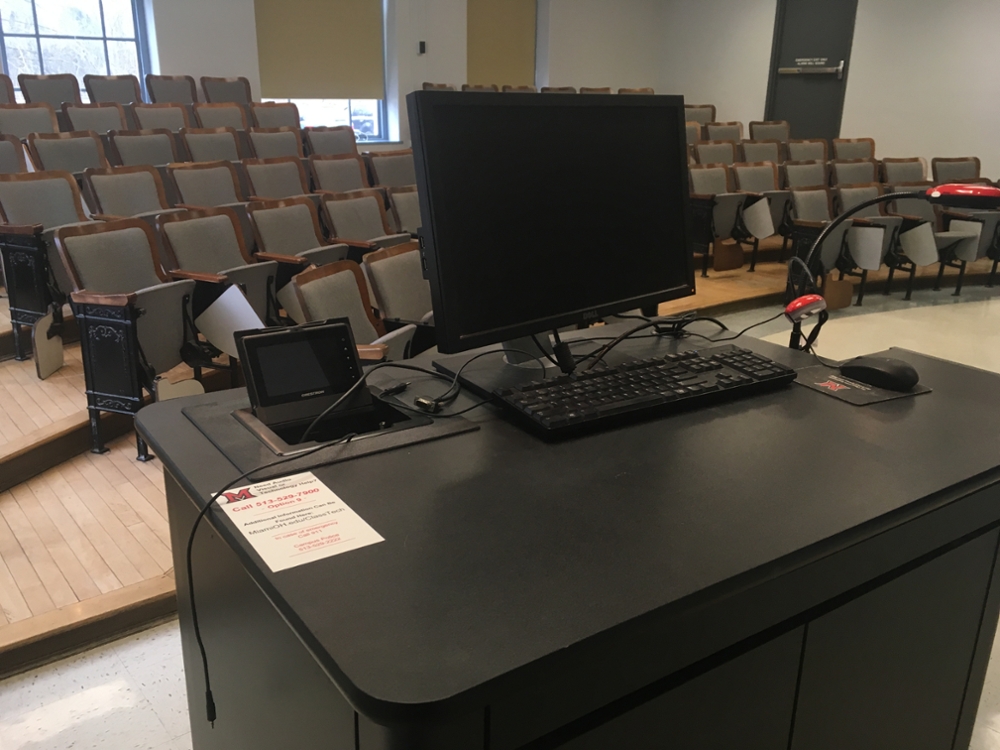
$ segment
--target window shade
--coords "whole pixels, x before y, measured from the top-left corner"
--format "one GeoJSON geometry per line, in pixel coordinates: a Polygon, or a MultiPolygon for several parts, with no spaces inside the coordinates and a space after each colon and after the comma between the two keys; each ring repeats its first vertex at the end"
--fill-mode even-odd
{"type": "Polygon", "coordinates": [[[536,0],[467,0],[467,79],[470,84],[533,85],[535,77],[536,0]]]}
{"type": "Polygon", "coordinates": [[[255,0],[255,8],[262,97],[267,98],[334,99],[384,99],[384,68],[382,0],[255,0]]]}

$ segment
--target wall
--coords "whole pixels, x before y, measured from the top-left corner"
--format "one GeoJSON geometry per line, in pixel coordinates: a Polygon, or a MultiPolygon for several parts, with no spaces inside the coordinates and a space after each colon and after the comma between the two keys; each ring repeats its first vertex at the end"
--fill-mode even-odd
{"type": "Polygon", "coordinates": [[[658,92],[683,94],[687,102],[699,104],[716,104],[718,121],[741,121],[746,126],[751,120],[763,120],[764,114],[777,0],[669,0],[665,5],[660,44],[660,76],[656,87],[658,92]]]}
{"type": "Polygon", "coordinates": [[[1000,143],[996,124],[1000,119],[1000,81],[994,73],[990,52],[996,45],[996,30],[1000,25],[1000,4],[992,0],[954,0],[916,3],[905,0],[860,0],[842,126],[842,137],[874,137],[878,156],[900,157],[921,156],[925,158],[974,155],[981,158],[984,176],[1000,178],[1000,143]]]}
{"type": "Polygon", "coordinates": [[[505,85],[526,86],[535,83],[536,0],[467,0],[468,31],[467,35],[468,67],[467,74],[469,83],[494,83],[501,86],[505,85]]]}
{"type": "Polygon", "coordinates": [[[260,83],[254,5],[254,0],[146,0],[147,18],[155,34],[155,54],[152,64],[155,72],[170,75],[191,75],[197,79],[202,76],[244,76],[249,78],[255,99],[260,96],[260,83]]]}

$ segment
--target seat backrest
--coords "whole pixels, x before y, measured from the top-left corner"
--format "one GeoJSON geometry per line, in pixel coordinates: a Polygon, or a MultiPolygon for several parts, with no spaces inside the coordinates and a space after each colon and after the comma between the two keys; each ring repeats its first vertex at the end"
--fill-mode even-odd
{"type": "Polygon", "coordinates": [[[242,162],[250,184],[250,192],[252,196],[268,199],[277,199],[288,198],[309,193],[308,181],[300,159],[296,157],[279,157],[271,159],[247,159],[242,162]]]}
{"type": "Polygon", "coordinates": [[[317,210],[312,200],[306,197],[297,197],[285,200],[253,202],[248,206],[259,250],[273,254],[296,255],[302,252],[323,246],[324,242],[322,237],[317,210]]]}
{"type": "Polygon", "coordinates": [[[417,323],[433,308],[429,283],[424,279],[419,248],[412,245],[406,245],[383,249],[367,254],[363,260],[381,316],[385,319],[396,319],[417,323]]]}
{"type": "Polygon", "coordinates": [[[650,87],[641,87],[639,88],[619,88],[617,94],[633,95],[651,95],[655,93],[654,89],[650,87]]]}
{"type": "Polygon", "coordinates": [[[825,162],[828,158],[826,141],[819,139],[809,139],[805,140],[788,140],[786,145],[789,161],[813,161],[817,160],[825,162]]]}
{"type": "Polygon", "coordinates": [[[732,165],[736,160],[736,143],[732,141],[705,141],[694,144],[694,148],[697,161],[701,164],[723,164],[732,165]]]}
{"type": "Polygon", "coordinates": [[[717,141],[741,141],[743,138],[743,126],[742,122],[735,121],[733,122],[717,123],[713,122],[705,125],[706,140],[717,141]]]}
{"type": "Polygon", "coordinates": [[[151,102],[156,103],[175,103],[188,104],[198,102],[196,83],[192,76],[174,76],[146,74],[147,91],[151,102]]]}
{"type": "Polygon", "coordinates": [[[690,145],[698,142],[702,140],[703,132],[703,126],[699,123],[692,121],[686,123],[686,143],[690,145]]]}
{"type": "Polygon", "coordinates": [[[257,127],[270,129],[287,127],[298,131],[301,127],[301,119],[297,106],[291,102],[255,102],[250,105],[252,115],[257,127]]]}
{"type": "Polygon", "coordinates": [[[371,166],[373,181],[376,186],[397,187],[416,184],[415,166],[412,149],[401,150],[369,153],[367,157],[371,166]]]}
{"type": "Polygon", "coordinates": [[[703,126],[710,122],[716,122],[716,109],[715,105],[703,105],[685,104],[685,120],[690,121],[697,122],[703,126]]]}
{"type": "Polygon", "coordinates": [[[584,94],[613,94],[613,91],[611,87],[582,87],[582,85],[579,89],[579,93],[584,94]]]}
{"type": "Polygon", "coordinates": [[[450,84],[441,83],[423,82],[422,87],[423,90],[439,90],[456,91],[455,86],[450,84]]]}
{"type": "Polygon", "coordinates": [[[180,136],[193,161],[198,162],[207,162],[220,160],[233,161],[239,161],[238,137],[235,129],[228,127],[218,128],[183,128],[180,132],[180,136]]]}
{"type": "Polygon", "coordinates": [[[248,104],[253,100],[249,80],[245,77],[226,78],[222,77],[211,77],[203,76],[200,80],[206,101],[212,103],[231,103],[248,104]]]}
{"type": "Polygon", "coordinates": [[[272,158],[286,156],[293,156],[302,158],[303,154],[302,142],[299,130],[287,127],[280,127],[276,128],[251,128],[249,132],[249,138],[253,151],[258,158],[272,158]]]}
{"type": "Polygon", "coordinates": [[[738,163],[733,166],[732,170],[737,190],[761,193],[778,190],[780,184],[778,167],[776,163],[768,161],[749,163],[738,163]]]}
{"type": "MultiPolygon", "coordinates": [[[[855,207],[863,202],[877,198],[882,192],[882,185],[875,183],[845,186],[836,188],[838,208],[838,213],[842,213],[855,207]]],[[[852,215],[860,218],[881,217],[884,213],[880,205],[875,205],[860,210],[852,215]]]]}
{"type": "Polygon", "coordinates": [[[155,129],[165,129],[175,132],[190,126],[190,122],[187,111],[183,106],[173,103],[137,103],[132,106],[133,115],[140,129],[146,130],[155,129]]]}
{"type": "Polygon", "coordinates": [[[389,232],[380,193],[374,190],[365,190],[347,194],[332,193],[323,196],[323,208],[334,237],[347,240],[366,241],[389,234],[389,232]]]}
{"type": "Polygon", "coordinates": [[[730,167],[724,164],[698,164],[689,167],[691,194],[708,196],[725,193],[732,192],[733,184],[730,167]]]}
{"type": "Polygon", "coordinates": [[[852,159],[850,160],[834,160],[830,161],[831,173],[831,182],[835,185],[853,185],[877,182],[879,178],[878,165],[873,159],[852,159]]]}
{"type": "Polygon", "coordinates": [[[16,103],[14,87],[10,77],[5,74],[0,73],[0,104],[5,104],[16,103]]]}
{"type": "Polygon", "coordinates": [[[202,273],[218,273],[245,265],[251,262],[246,250],[235,212],[226,208],[175,212],[161,215],[157,221],[164,247],[164,265],[169,269],[178,269],[202,273]]]}
{"type": "Polygon", "coordinates": [[[499,87],[495,84],[463,84],[461,88],[462,91],[491,92],[499,92],[499,87]]]}
{"type": "Polygon", "coordinates": [[[402,232],[407,232],[411,234],[416,234],[421,226],[422,221],[420,212],[418,192],[416,186],[389,188],[389,195],[392,208],[396,216],[396,222],[402,232]]]}
{"type": "Polygon", "coordinates": [[[100,137],[94,131],[74,131],[67,133],[39,134],[33,133],[28,135],[28,150],[34,164],[39,170],[52,170],[74,172],[81,172],[89,168],[104,168],[109,166],[100,137]]]}
{"type": "Polygon", "coordinates": [[[832,139],[833,153],[833,158],[838,160],[871,159],[875,159],[875,141],[871,138],[844,139],[836,138],[832,139]]]}
{"type": "Polygon", "coordinates": [[[200,103],[193,106],[196,118],[201,128],[211,128],[228,127],[238,130],[246,130],[248,125],[244,109],[237,104],[229,103],[200,103]]]}
{"type": "Polygon", "coordinates": [[[23,140],[31,133],[55,133],[59,132],[58,122],[53,107],[45,103],[23,104],[0,104],[0,133],[13,135],[23,140]]]}
{"type": "Polygon", "coordinates": [[[882,158],[882,170],[884,183],[898,183],[921,182],[926,180],[926,162],[918,156],[910,158],[882,158]]]}
{"type": "Polygon", "coordinates": [[[932,172],[934,182],[939,184],[957,181],[974,180],[980,178],[981,163],[979,157],[958,157],[956,158],[933,158],[931,162],[932,172]]]}
{"type": "Polygon", "coordinates": [[[130,217],[168,208],[165,192],[158,170],[151,166],[111,167],[103,170],[89,169],[84,173],[84,179],[96,201],[100,213],[115,216],[130,217]]]}
{"type": "Polygon", "coordinates": [[[544,86],[540,90],[541,93],[573,94],[577,93],[577,89],[571,86],[554,87],[544,86]]]}
{"type": "Polygon", "coordinates": [[[102,103],[78,104],[63,103],[62,110],[74,131],[93,131],[99,134],[105,134],[112,130],[121,130],[128,129],[122,104],[106,102],[102,103]]]}
{"type": "Polygon", "coordinates": [[[141,87],[138,78],[133,75],[98,75],[86,74],[84,78],[84,83],[90,102],[97,103],[114,102],[122,105],[142,101],[141,87]]]}
{"type": "Polygon", "coordinates": [[[829,182],[827,162],[818,160],[811,160],[807,161],[787,161],[783,166],[785,187],[790,189],[794,188],[825,187],[829,182]]]}
{"type": "Polygon", "coordinates": [[[22,173],[27,171],[27,165],[23,146],[20,140],[16,136],[10,135],[0,135],[0,174],[22,173]]]}
{"type": "Polygon", "coordinates": [[[740,144],[743,155],[743,161],[748,162],[770,161],[779,164],[784,162],[782,144],[780,141],[771,139],[762,141],[746,140],[740,144]]]}
{"type": "Polygon", "coordinates": [[[232,162],[225,160],[196,163],[175,163],[167,166],[168,172],[175,185],[181,202],[191,206],[218,207],[243,201],[236,172],[232,162]]]}
{"type": "Polygon", "coordinates": [[[142,165],[163,165],[179,161],[172,132],[165,129],[153,129],[136,131],[122,131],[109,133],[109,142],[117,162],[125,166],[142,165]]]}
{"type": "Polygon", "coordinates": [[[160,284],[168,280],[158,265],[155,236],[151,227],[143,221],[126,219],[112,222],[97,222],[80,226],[63,228],[57,231],[55,239],[60,256],[76,291],[86,291],[102,294],[127,294],[160,284]]]}
{"type": "MultiPolygon", "coordinates": [[[[901,198],[892,202],[888,207],[891,212],[916,217],[934,225],[937,221],[937,216],[933,205],[922,198],[901,198]]],[[[914,192],[920,190],[925,190],[934,183],[927,181],[919,181],[914,183],[893,184],[886,187],[886,192],[914,192]]]]}
{"type": "Polygon", "coordinates": [[[336,126],[332,127],[311,127],[304,129],[310,154],[321,155],[358,154],[354,129],[350,126],[336,126]]]}
{"type": "Polygon", "coordinates": [[[19,86],[26,102],[31,103],[46,103],[57,110],[64,102],[81,103],[80,86],[76,76],[68,73],[47,75],[23,74],[18,75],[19,86]]]}
{"type": "Polygon", "coordinates": [[[750,121],[749,126],[750,140],[777,140],[781,142],[787,142],[790,138],[790,124],[786,121],[781,120],[779,121],[750,121]]]}
{"type": "Polygon", "coordinates": [[[349,154],[335,156],[309,156],[310,169],[316,189],[337,192],[344,192],[369,187],[368,175],[362,159],[358,156],[349,154]]]}
{"type": "Polygon", "coordinates": [[[293,281],[306,321],[323,320],[333,318],[345,318],[349,320],[356,343],[367,344],[378,338],[384,329],[371,313],[371,306],[361,268],[352,261],[346,260],[332,263],[300,273],[293,281]]]}
{"type": "Polygon", "coordinates": [[[830,221],[833,217],[832,200],[830,190],[824,186],[823,187],[809,188],[792,189],[792,200],[795,217],[801,220],[823,222],[830,221]]]}
{"type": "Polygon", "coordinates": [[[18,174],[0,175],[0,212],[6,223],[18,225],[41,225],[46,228],[87,221],[76,180],[68,171],[43,171],[18,174]]]}
{"type": "Polygon", "coordinates": [[[537,92],[536,87],[531,85],[512,85],[506,84],[501,87],[502,92],[511,93],[533,93],[537,92]]]}

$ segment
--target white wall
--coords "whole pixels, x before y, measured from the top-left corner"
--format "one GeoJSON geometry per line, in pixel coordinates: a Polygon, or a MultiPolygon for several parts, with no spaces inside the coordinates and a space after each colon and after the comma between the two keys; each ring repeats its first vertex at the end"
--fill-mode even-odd
{"type": "Polygon", "coordinates": [[[218,76],[225,77],[244,76],[249,78],[255,99],[260,93],[260,80],[254,7],[254,0],[146,0],[147,20],[151,27],[151,37],[155,36],[153,67],[156,72],[168,75],[192,75],[196,80],[203,76],[218,76]]]}
{"type": "Polygon", "coordinates": [[[661,24],[664,3],[660,0],[539,0],[538,34],[549,33],[536,46],[539,59],[537,85],[542,86],[611,87],[615,90],[622,87],[657,87],[660,75],[661,24]]]}
{"type": "Polygon", "coordinates": [[[746,126],[750,121],[763,119],[765,106],[777,0],[667,0],[661,28],[658,92],[683,94],[687,102],[698,104],[716,104],[718,121],[741,121],[746,126]]]}
{"type": "Polygon", "coordinates": [[[992,60],[1000,18],[1000,4],[993,0],[961,0],[914,2],[907,0],[860,0],[842,126],[842,137],[874,137],[878,156],[896,157],[978,156],[982,161],[984,175],[996,179],[1000,174],[1000,84],[992,60]]]}

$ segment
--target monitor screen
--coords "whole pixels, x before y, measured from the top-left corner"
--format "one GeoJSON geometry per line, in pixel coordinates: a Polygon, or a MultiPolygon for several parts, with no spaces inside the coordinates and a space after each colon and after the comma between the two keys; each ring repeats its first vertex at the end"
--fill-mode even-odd
{"type": "Polygon", "coordinates": [[[694,272],[687,218],[688,177],[682,96],[521,95],[465,92],[417,91],[407,97],[420,198],[425,265],[432,293],[439,348],[443,352],[456,352],[693,294],[694,272]]]}

